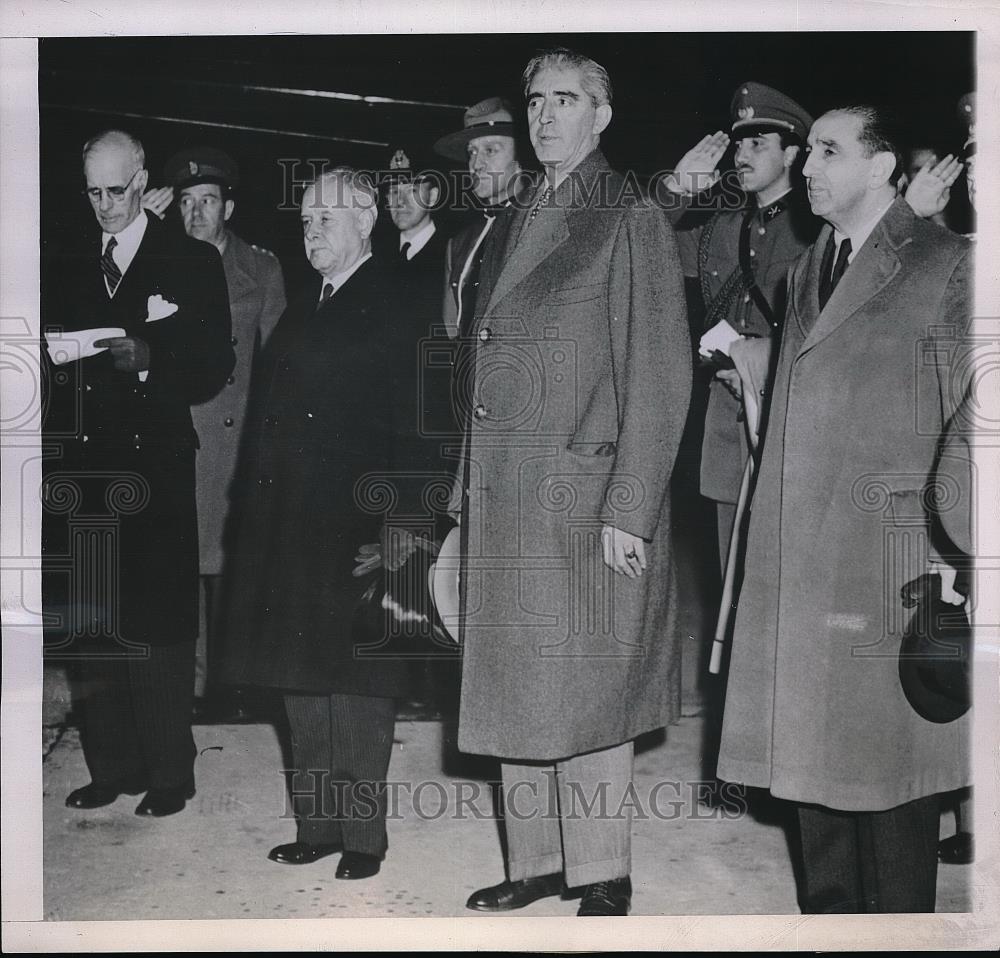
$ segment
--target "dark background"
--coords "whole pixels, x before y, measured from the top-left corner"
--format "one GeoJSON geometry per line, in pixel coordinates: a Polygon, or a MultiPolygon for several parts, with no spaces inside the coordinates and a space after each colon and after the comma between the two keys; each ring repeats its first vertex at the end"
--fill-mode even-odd
{"type": "MultiPolygon", "coordinates": [[[[121,126],[139,136],[146,148],[151,187],[163,185],[163,163],[176,149],[210,143],[231,152],[241,166],[243,182],[232,224],[241,235],[278,253],[292,289],[310,272],[302,252],[297,210],[281,208],[288,176],[279,160],[317,160],[382,170],[397,145],[424,160],[437,137],[460,127],[464,107],[492,94],[506,95],[520,107],[519,73],[539,48],[565,43],[606,65],[614,85],[614,120],[601,142],[613,166],[646,176],[671,166],[701,135],[729,125],[728,106],[736,85],[750,78],[782,89],[816,115],[841,103],[872,100],[889,105],[910,142],[932,145],[942,152],[959,152],[965,137],[956,115],[957,98],[974,87],[974,35],[970,33],[895,33],[668,34],[532,35],[179,37],[41,39],[39,53],[41,222],[43,243],[74,234],[92,214],[81,190],[80,148],[87,138],[104,127],[121,126]],[[368,102],[276,92],[274,88],[384,97],[393,103],[368,102]]],[[[306,178],[310,168],[303,162],[295,174],[306,178]]],[[[458,220],[445,215],[446,230],[458,220]]],[[[384,215],[379,227],[392,227],[384,215]]]]}

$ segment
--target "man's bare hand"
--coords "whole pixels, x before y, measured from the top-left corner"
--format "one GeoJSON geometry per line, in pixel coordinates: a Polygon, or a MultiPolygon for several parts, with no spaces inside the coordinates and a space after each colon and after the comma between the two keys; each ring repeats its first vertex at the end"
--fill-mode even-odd
{"type": "Polygon", "coordinates": [[[917,173],[907,187],[905,198],[907,202],[918,216],[926,218],[938,214],[944,210],[950,198],[950,188],[957,179],[964,165],[952,155],[948,155],[936,164],[930,159],[917,173]]]}
{"type": "Polygon", "coordinates": [[[167,209],[173,200],[174,196],[174,192],[172,187],[163,187],[158,189],[151,189],[146,191],[141,198],[141,204],[143,208],[148,210],[162,220],[167,209]]]}
{"type": "Polygon", "coordinates": [[[643,539],[609,525],[604,525],[601,532],[603,560],[607,566],[616,572],[631,578],[639,578],[647,567],[645,552],[645,543],[643,539]]]}
{"type": "Polygon", "coordinates": [[[721,130],[704,137],[679,160],[673,173],[667,180],[667,186],[675,191],[696,194],[709,189],[718,182],[720,174],[716,169],[730,142],[730,136],[721,130]]]}
{"type": "Polygon", "coordinates": [[[722,382],[726,389],[738,400],[742,400],[742,385],[739,373],[734,369],[720,369],[715,374],[714,378],[722,382]]]}
{"type": "Polygon", "coordinates": [[[148,345],[144,340],[134,337],[112,337],[95,341],[94,346],[100,348],[108,348],[113,358],[114,369],[125,372],[141,372],[149,369],[150,363],[150,350],[148,345]]]}

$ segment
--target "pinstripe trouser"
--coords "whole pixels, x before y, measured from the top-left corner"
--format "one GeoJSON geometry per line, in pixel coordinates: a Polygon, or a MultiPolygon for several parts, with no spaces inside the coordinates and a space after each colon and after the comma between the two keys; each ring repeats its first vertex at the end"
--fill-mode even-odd
{"type": "Polygon", "coordinates": [[[338,693],[326,696],[286,694],[284,698],[291,731],[293,767],[290,784],[297,825],[297,841],[313,844],[342,844],[345,850],[380,856],[385,854],[387,843],[386,829],[387,797],[384,785],[390,761],[395,721],[395,699],[338,693]]]}
{"type": "Polygon", "coordinates": [[[126,779],[142,779],[152,788],[180,786],[192,775],[196,750],[191,730],[194,666],[194,644],[192,640],[163,646],[150,646],[145,658],[118,657],[82,660],[77,671],[82,699],[82,718],[81,735],[84,754],[93,782],[104,785],[113,785],[126,779]]]}
{"type": "Polygon", "coordinates": [[[550,763],[517,764],[501,762],[505,825],[508,848],[508,877],[514,881],[563,871],[568,888],[628,876],[631,868],[630,848],[632,805],[625,801],[633,772],[633,742],[550,763]]]}

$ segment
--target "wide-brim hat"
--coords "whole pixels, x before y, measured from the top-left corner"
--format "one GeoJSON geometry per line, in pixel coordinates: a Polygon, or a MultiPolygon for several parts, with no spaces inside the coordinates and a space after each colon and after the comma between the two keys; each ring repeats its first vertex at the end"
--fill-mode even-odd
{"type": "Polygon", "coordinates": [[[963,608],[941,600],[941,576],[928,574],[904,586],[917,602],[900,647],[898,669],[902,690],[912,708],[925,720],[937,724],[955,721],[967,712],[971,704],[971,664],[973,648],[972,629],[963,608]]]}
{"type": "Polygon", "coordinates": [[[777,132],[795,135],[804,142],[813,123],[813,117],[798,103],[786,95],[775,89],[754,81],[747,81],[738,87],[731,101],[732,135],[733,139],[759,132],[777,132]]]}
{"type": "Polygon", "coordinates": [[[176,189],[183,189],[190,186],[205,183],[215,183],[227,189],[234,189],[239,183],[239,172],[237,164],[230,155],[220,149],[202,146],[183,150],[173,155],[165,164],[164,171],[167,182],[176,189]]]}
{"type": "Polygon", "coordinates": [[[457,525],[449,531],[441,546],[435,562],[431,567],[429,573],[429,584],[433,602],[439,618],[450,637],[455,641],[459,642],[459,580],[461,551],[460,547],[461,531],[457,525]]]}
{"type": "Polygon", "coordinates": [[[500,97],[490,97],[475,104],[466,110],[463,117],[463,129],[446,135],[438,140],[434,145],[434,152],[449,159],[463,162],[467,159],[466,149],[469,142],[479,137],[494,135],[516,137],[516,128],[512,111],[509,104],[500,97]]]}

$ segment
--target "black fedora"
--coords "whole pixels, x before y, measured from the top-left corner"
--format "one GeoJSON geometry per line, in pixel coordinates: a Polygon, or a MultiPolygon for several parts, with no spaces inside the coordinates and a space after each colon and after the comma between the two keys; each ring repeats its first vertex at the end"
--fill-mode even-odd
{"type": "Polygon", "coordinates": [[[904,606],[915,608],[899,650],[898,669],[902,690],[913,709],[928,722],[942,724],[954,721],[966,713],[971,706],[971,676],[973,645],[972,629],[963,608],[941,600],[941,580],[938,574],[925,574],[903,586],[901,592],[904,606]]]}

